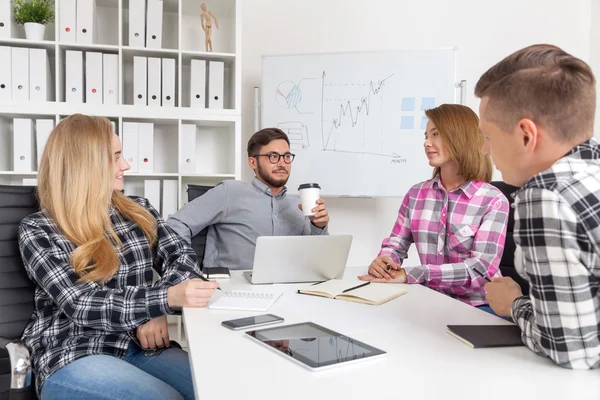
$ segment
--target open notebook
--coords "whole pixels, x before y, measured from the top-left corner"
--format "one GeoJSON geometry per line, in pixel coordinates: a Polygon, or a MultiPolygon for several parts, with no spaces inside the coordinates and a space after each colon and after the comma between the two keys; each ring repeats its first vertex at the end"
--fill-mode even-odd
{"type": "Polygon", "coordinates": [[[404,285],[399,284],[377,283],[371,283],[358,280],[335,280],[335,279],[313,285],[297,291],[301,294],[306,294],[367,304],[374,305],[379,305],[403,295],[407,292],[404,285]]]}

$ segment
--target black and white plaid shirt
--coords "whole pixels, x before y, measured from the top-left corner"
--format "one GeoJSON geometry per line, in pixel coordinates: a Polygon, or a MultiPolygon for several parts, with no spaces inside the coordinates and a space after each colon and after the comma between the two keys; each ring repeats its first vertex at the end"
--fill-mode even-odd
{"type": "Polygon", "coordinates": [[[600,146],[592,139],[577,146],[548,169],[529,180],[517,193],[515,199],[515,225],[514,236],[516,245],[515,262],[517,270],[531,283],[530,295],[517,298],[512,305],[512,317],[521,328],[523,342],[536,353],[550,358],[560,366],[576,369],[587,369],[600,367],[600,146]]]}
{"type": "Polygon", "coordinates": [[[70,257],[76,247],[60,231],[54,221],[42,212],[32,214],[21,222],[19,234],[20,249],[28,275],[36,284],[34,313],[22,336],[23,342],[31,349],[38,393],[47,377],[72,361],[90,355],[103,354],[123,358],[131,341],[136,340],[135,329],[151,319],[171,313],[167,300],[167,289],[171,286],[198,276],[196,254],[162,219],[146,199],[132,197],[134,201],[149,210],[157,219],[157,245],[150,249],[148,240],[139,226],[124,217],[111,205],[110,217],[115,231],[123,246],[116,249],[121,264],[114,277],[104,284],[86,282],[76,283],[80,277],[71,266],[70,257]],[[153,285],[153,267],[157,270],[161,278],[153,285]]]}

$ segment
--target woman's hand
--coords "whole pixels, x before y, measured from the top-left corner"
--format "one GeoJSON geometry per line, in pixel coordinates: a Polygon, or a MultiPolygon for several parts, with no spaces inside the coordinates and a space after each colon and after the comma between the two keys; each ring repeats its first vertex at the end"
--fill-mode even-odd
{"type": "Polygon", "coordinates": [[[380,256],[373,261],[370,266],[368,271],[368,275],[364,275],[357,277],[361,280],[372,282],[395,283],[406,283],[407,279],[406,274],[399,264],[395,263],[389,256],[380,256]]]}
{"type": "Polygon", "coordinates": [[[167,316],[161,316],[150,321],[140,326],[136,330],[136,335],[143,349],[152,349],[169,347],[170,343],[168,328],[167,316]]]}
{"type": "Polygon", "coordinates": [[[401,271],[401,266],[393,261],[390,257],[386,256],[380,256],[375,259],[371,264],[368,271],[368,274],[376,278],[380,278],[388,280],[391,280],[396,278],[397,271],[401,271]]]}

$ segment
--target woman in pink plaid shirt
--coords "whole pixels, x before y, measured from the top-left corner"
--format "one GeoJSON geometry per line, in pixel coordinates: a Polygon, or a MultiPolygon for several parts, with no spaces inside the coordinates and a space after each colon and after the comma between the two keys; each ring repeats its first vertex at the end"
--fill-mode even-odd
{"type": "Polygon", "coordinates": [[[370,265],[368,275],[358,277],[366,281],[397,283],[420,283],[471,305],[491,311],[485,299],[486,278],[500,277],[499,265],[504,247],[509,204],[506,198],[498,189],[491,185],[492,165],[484,145],[484,139],[478,130],[478,117],[469,107],[453,104],[444,104],[425,113],[428,119],[425,135],[424,149],[430,165],[434,168],[433,178],[412,187],[405,196],[399,210],[397,219],[390,236],[384,240],[379,255],[370,265]],[[416,245],[421,265],[406,266],[402,265],[412,242],[416,245]]]}

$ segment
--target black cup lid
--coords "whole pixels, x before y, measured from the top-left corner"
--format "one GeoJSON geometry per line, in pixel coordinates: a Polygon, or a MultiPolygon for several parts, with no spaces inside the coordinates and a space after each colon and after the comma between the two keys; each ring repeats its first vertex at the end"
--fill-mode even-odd
{"type": "Polygon", "coordinates": [[[303,189],[316,188],[321,189],[319,185],[320,184],[314,183],[304,183],[306,184],[301,184],[298,189],[299,190],[303,189]]]}

